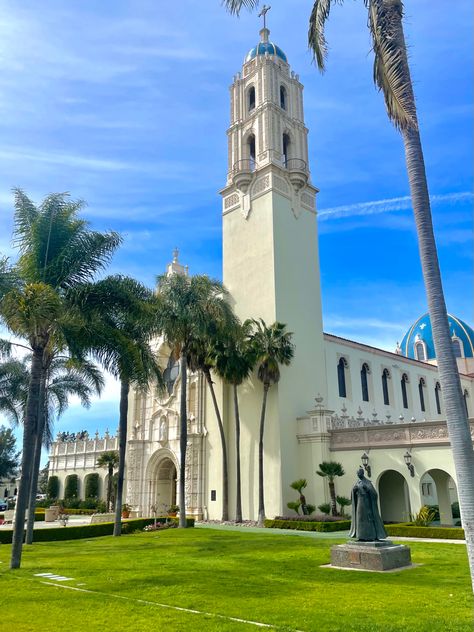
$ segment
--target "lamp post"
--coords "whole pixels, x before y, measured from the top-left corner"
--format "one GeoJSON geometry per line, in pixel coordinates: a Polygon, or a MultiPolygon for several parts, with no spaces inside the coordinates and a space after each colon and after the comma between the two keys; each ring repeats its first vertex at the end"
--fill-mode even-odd
{"type": "Polygon", "coordinates": [[[407,451],[404,456],[404,459],[411,476],[412,477],[416,476],[415,475],[415,470],[414,465],[410,462],[412,461],[412,457],[411,453],[407,451]]]}
{"type": "Polygon", "coordinates": [[[369,478],[371,477],[371,467],[369,464],[369,456],[364,451],[364,453],[361,457],[361,461],[364,468],[369,478]]]}

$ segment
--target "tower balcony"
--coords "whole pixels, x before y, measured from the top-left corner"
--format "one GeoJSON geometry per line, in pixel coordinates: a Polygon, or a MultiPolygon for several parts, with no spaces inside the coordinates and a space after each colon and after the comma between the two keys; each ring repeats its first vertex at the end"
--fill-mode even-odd
{"type": "Polygon", "coordinates": [[[304,160],[296,158],[287,159],[285,166],[289,173],[290,180],[294,188],[298,191],[307,184],[308,180],[308,171],[306,162],[304,160]]]}
{"type": "Polygon", "coordinates": [[[255,159],[244,159],[236,162],[233,167],[232,172],[232,180],[236,187],[245,193],[252,179],[255,168],[255,159]]]}

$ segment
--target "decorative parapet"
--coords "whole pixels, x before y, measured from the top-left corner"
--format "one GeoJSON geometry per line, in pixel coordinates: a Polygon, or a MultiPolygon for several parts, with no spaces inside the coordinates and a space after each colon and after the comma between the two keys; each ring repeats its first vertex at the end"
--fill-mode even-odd
{"type": "Polygon", "coordinates": [[[56,440],[51,444],[49,459],[53,458],[57,456],[75,455],[82,454],[118,450],[119,446],[118,431],[116,435],[112,437],[107,430],[102,438],[97,431],[92,439],[86,431],[77,433],[58,433],[56,440]]]}
{"type": "MultiPolygon", "coordinates": [[[[446,446],[450,444],[446,422],[445,421],[425,422],[394,424],[389,427],[382,425],[377,427],[367,426],[360,428],[347,428],[330,431],[330,450],[335,451],[341,450],[387,448],[408,448],[420,446],[446,446]]],[[[474,438],[474,420],[470,420],[471,437],[474,438]]]]}

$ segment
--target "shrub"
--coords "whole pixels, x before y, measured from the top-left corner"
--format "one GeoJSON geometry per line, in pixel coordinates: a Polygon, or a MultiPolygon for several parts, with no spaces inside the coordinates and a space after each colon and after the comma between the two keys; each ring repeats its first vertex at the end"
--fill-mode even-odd
{"type": "Polygon", "coordinates": [[[47,497],[50,501],[58,498],[59,494],[59,478],[54,475],[48,478],[47,489],[47,497]]]}
{"type": "Polygon", "coordinates": [[[287,503],[287,507],[292,510],[296,512],[299,515],[300,502],[298,501],[291,501],[287,503]]]}
{"type": "Polygon", "coordinates": [[[75,509],[79,509],[81,504],[81,502],[78,497],[73,497],[71,498],[65,498],[62,504],[64,508],[75,509]]]}
{"type": "Polygon", "coordinates": [[[100,499],[97,503],[96,509],[96,513],[107,513],[107,506],[105,501],[101,500],[100,499]]]}
{"type": "Polygon", "coordinates": [[[79,495],[79,483],[77,474],[71,474],[66,477],[64,495],[64,501],[75,499],[77,499],[79,495]]]}
{"type": "Polygon", "coordinates": [[[344,519],[338,516],[324,515],[317,515],[313,516],[277,516],[273,519],[277,520],[292,521],[315,522],[339,522],[344,519]]]}
{"type": "Polygon", "coordinates": [[[330,503],[324,503],[319,505],[318,504],[318,509],[324,514],[325,514],[329,515],[331,511],[331,507],[330,503]]]}
{"type": "Polygon", "coordinates": [[[402,523],[398,524],[385,524],[385,530],[389,536],[410,537],[432,538],[451,539],[460,540],[465,539],[464,529],[457,527],[439,527],[435,526],[431,527],[416,526],[411,523],[402,523]]]}
{"type": "Polygon", "coordinates": [[[434,520],[440,520],[439,507],[438,505],[427,505],[427,506],[430,510],[434,512],[435,518],[434,516],[434,520]]]}
{"type": "Polygon", "coordinates": [[[99,473],[93,473],[86,476],[85,483],[85,499],[97,499],[99,494],[99,473]]]}
{"type": "Polygon", "coordinates": [[[327,532],[342,531],[350,528],[350,521],[346,520],[337,520],[313,521],[300,519],[280,519],[276,518],[273,520],[266,519],[264,525],[267,528],[271,528],[288,529],[308,531],[327,532]]]}
{"type": "Polygon", "coordinates": [[[453,502],[451,506],[453,519],[460,519],[460,513],[459,502],[455,501],[457,502],[453,502]]]}
{"type": "MultiPolygon", "coordinates": [[[[39,542],[66,540],[72,540],[105,536],[113,534],[114,524],[113,522],[89,525],[58,527],[54,527],[46,529],[41,529],[35,530],[34,541],[39,542]]],[[[154,523],[154,518],[142,518],[124,521],[122,529],[123,533],[132,533],[137,530],[142,530],[146,525],[154,523]]],[[[0,534],[0,543],[9,544],[12,542],[12,530],[5,531],[1,529],[0,534]]],[[[194,519],[187,517],[187,523],[188,527],[194,527],[194,519]]],[[[166,522],[167,518],[157,518],[158,521],[166,522]]]]}
{"type": "Polygon", "coordinates": [[[434,520],[436,515],[435,511],[430,509],[428,506],[424,505],[420,509],[418,513],[412,518],[412,522],[413,522],[415,526],[428,527],[434,520]]]}

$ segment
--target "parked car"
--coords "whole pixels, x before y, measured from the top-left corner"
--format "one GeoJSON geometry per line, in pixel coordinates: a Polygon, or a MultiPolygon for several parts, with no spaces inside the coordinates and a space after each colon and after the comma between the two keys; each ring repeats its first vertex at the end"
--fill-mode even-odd
{"type": "Polygon", "coordinates": [[[0,500],[0,510],[1,512],[9,510],[8,509],[8,504],[6,500],[0,500]]]}

